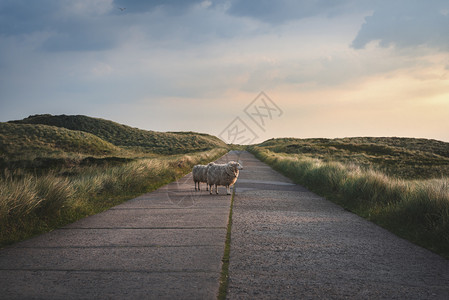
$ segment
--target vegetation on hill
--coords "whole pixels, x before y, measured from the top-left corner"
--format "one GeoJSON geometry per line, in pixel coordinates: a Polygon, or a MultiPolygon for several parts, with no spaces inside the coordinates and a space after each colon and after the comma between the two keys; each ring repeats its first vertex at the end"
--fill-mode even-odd
{"type": "Polygon", "coordinates": [[[159,154],[175,154],[209,150],[215,148],[222,147],[226,147],[226,144],[218,138],[210,135],[191,132],[160,132],[143,130],[131,127],[107,120],[79,115],[74,116],[66,115],[53,116],[51,115],[35,115],[18,121],[12,121],[12,123],[25,124],[39,124],[52,126],[90,133],[114,145],[122,148],[154,153],[159,154]]]}
{"type": "Polygon", "coordinates": [[[4,162],[32,160],[39,158],[55,158],[85,155],[102,156],[117,156],[124,155],[126,151],[92,134],[84,132],[44,125],[19,124],[9,123],[0,123],[0,157],[4,162]]]}
{"type": "Polygon", "coordinates": [[[249,148],[256,156],[290,178],[351,211],[380,225],[400,236],[449,258],[449,182],[448,161],[449,144],[433,140],[390,138],[349,138],[345,139],[273,139],[249,148]]]}
{"type": "Polygon", "coordinates": [[[326,161],[336,161],[345,163],[350,162],[366,168],[373,168],[383,172],[391,176],[407,179],[424,179],[441,177],[449,174],[449,143],[434,140],[405,138],[389,138],[362,137],[358,138],[326,139],[296,139],[292,138],[274,139],[268,140],[258,145],[276,153],[299,154],[303,155],[307,157],[316,158],[326,161]]]}
{"type": "Polygon", "coordinates": [[[177,132],[167,133],[141,130],[110,121],[82,116],[67,116],[35,115],[23,120],[0,123],[0,247],[61,226],[81,218],[101,211],[140,194],[153,190],[190,172],[194,164],[213,161],[228,151],[228,146],[218,138],[205,134],[190,132],[177,132]]]}
{"type": "MultiPolygon", "coordinates": [[[[145,158],[113,166],[109,165],[89,165],[73,168],[69,168],[62,172],[49,172],[39,175],[19,172],[20,170],[4,172],[0,178],[0,247],[54,229],[82,218],[102,211],[139,195],[156,189],[165,184],[177,179],[191,171],[193,165],[200,163],[205,164],[218,158],[226,153],[228,149],[219,148],[208,151],[181,155],[162,156],[151,158],[145,158]]],[[[171,203],[175,205],[193,205],[193,203],[171,203]]],[[[167,205],[170,205],[170,199],[167,194],[167,205]]]]}

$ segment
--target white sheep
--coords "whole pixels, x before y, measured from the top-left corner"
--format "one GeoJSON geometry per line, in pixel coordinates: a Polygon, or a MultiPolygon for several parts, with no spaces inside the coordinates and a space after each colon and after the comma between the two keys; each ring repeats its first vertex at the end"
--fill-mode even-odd
{"type": "Polygon", "coordinates": [[[200,190],[200,183],[202,182],[206,183],[206,190],[208,190],[207,179],[207,174],[209,166],[214,163],[210,163],[207,165],[196,165],[194,166],[192,171],[194,183],[195,183],[195,191],[198,190],[200,190]]]}
{"type": "Polygon", "coordinates": [[[215,185],[215,193],[218,194],[218,185],[226,186],[227,191],[227,195],[230,195],[230,186],[235,183],[239,174],[239,170],[244,168],[237,162],[232,161],[225,164],[216,164],[210,165],[207,174],[207,183],[210,189],[210,194],[212,194],[212,185],[215,185]]]}

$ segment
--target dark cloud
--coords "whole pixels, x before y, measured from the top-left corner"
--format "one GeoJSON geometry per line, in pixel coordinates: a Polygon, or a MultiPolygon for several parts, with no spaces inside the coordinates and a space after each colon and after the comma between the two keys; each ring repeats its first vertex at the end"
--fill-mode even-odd
{"type": "Polygon", "coordinates": [[[118,3],[109,2],[81,1],[41,0],[37,1],[19,0],[0,0],[0,36],[13,37],[24,37],[43,32],[46,37],[39,47],[43,50],[52,52],[57,51],[99,51],[113,48],[118,42],[119,31],[135,24],[131,18],[123,20],[129,12],[143,13],[159,6],[163,7],[168,4],[183,7],[187,6],[184,1],[164,1],[117,1],[118,3]],[[125,12],[121,13],[118,7],[128,7],[125,12]]]}
{"type": "Polygon", "coordinates": [[[71,51],[99,51],[113,48],[117,42],[113,35],[109,33],[101,34],[101,31],[93,30],[91,26],[86,26],[81,30],[77,30],[71,29],[52,35],[43,42],[41,47],[42,49],[50,52],[71,51]]]}
{"type": "Polygon", "coordinates": [[[397,47],[413,47],[419,45],[424,45],[445,50],[449,49],[449,3],[445,0],[432,0],[428,1],[416,0],[397,0],[393,1],[381,0],[346,0],[342,1],[326,0],[281,0],[277,1],[265,0],[230,0],[230,6],[227,13],[231,15],[250,18],[274,25],[281,24],[289,21],[318,16],[325,17],[332,17],[355,13],[370,13],[353,41],[351,46],[356,49],[363,49],[370,41],[379,41],[381,47],[387,47],[393,45],[397,47]]]}
{"type": "Polygon", "coordinates": [[[60,8],[60,2],[52,0],[33,1],[19,0],[0,0],[0,34],[9,36],[10,35],[23,34],[43,30],[52,26],[55,14],[60,8]]]}
{"type": "Polygon", "coordinates": [[[114,44],[114,32],[110,30],[113,25],[107,18],[107,13],[110,9],[107,2],[90,7],[84,2],[75,2],[52,0],[29,1],[21,0],[0,0],[0,35],[7,36],[29,36],[36,33],[45,33],[47,38],[42,41],[41,48],[47,51],[69,51],[92,50],[101,50],[109,48],[114,44]]]}
{"type": "Polygon", "coordinates": [[[144,0],[114,0],[115,7],[119,7],[126,8],[126,12],[131,13],[141,13],[153,10],[157,8],[162,8],[168,10],[173,13],[181,13],[193,5],[202,2],[201,0],[152,0],[148,1],[144,0]]]}
{"type": "Polygon", "coordinates": [[[96,1],[80,0],[76,1],[44,0],[35,1],[23,0],[0,0],[0,37],[25,36],[43,32],[40,48],[46,51],[96,51],[110,49],[121,43],[126,33],[137,28],[144,34],[144,38],[152,41],[172,39],[196,42],[208,40],[212,37],[231,37],[253,30],[270,29],[289,21],[312,17],[331,17],[355,13],[370,13],[354,39],[351,46],[356,49],[364,48],[369,42],[379,40],[381,46],[411,47],[418,45],[427,45],[434,48],[449,49],[449,5],[446,0],[397,0],[393,1],[381,0],[338,0],[209,0],[126,0],[96,1]],[[252,26],[245,22],[248,18],[266,23],[252,26]],[[126,11],[120,11],[118,7],[125,7],[126,11]],[[206,10],[198,11],[199,5],[206,10]]]}
{"type": "Polygon", "coordinates": [[[228,13],[237,16],[241,16],[250,17],[267,23],[276,24],[283,23],[288,21],[306,18],[321,15],[329,17],[349,12],[355,9],[359,9],[365,6],[365,1],[348,0],[344,1],[324,0],[280,0],[276,1],[268,0],[232,0],[228,13]]]}
{"type": "MultiPolygon", "coordinates": [[[[0,0],[0,36],[14,37],[19,36],[29,36],[36,33],[45,33],[46,38],[37,47],[46,51],[99,51],[113,48],[120,43],[123,37],[130,28],[139,28],[150,37],[164,38],[178,28],[192,28],[187,24],[182,24],[183,18],[177,19],[173,22],[167,23],[166,17],[181,17],[187,14],[190,8],[204,1],[197,0],[155,0],[151,1],[137,0],[94,1],[81,0],[73,1],[49,0],[31,1],[23,0],[0,0]],[[149,15],[149,14],[157,10],[157,15],[149,15]],[[127,9],[122,11],[117,8],[123,7],[127,9]]],[[[195,35],[193,31],[190,35],[195,35]]]]}
{"type": "Polygon", "coordinates": [[[269,23],[281,23],[293,19],[298,19],[321,13],[324,2],[329,2],[324,0],[312,1],[298,1],[282,0],[278,1],[264,0],[251,0],[247,1],[233,1],[228,11],[230,14],[238,16],[245,16],[260,20],[269,23]]]}
{"type": "Polygon", "coordinates": [[[430,1],[412,0],[398,0],[394,1],[380,1],[376,6],[372,15],[365,18],[365,22],[352,43],[352,47],[356,49],[364,48],[370,41],[379,41],[380,46],[385,47],[391,46],[402,47],[410,47],[422,45],[443,49],[449,49],[449,9],[449,3],[445,0],[434,0],[430,1]]]}

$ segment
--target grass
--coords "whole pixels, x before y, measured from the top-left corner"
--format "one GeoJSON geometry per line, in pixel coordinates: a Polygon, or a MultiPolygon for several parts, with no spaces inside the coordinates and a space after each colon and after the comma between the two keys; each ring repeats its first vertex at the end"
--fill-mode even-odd
{"type": "Polygon", "coordinates": [[[58,172],[51,171],[46,174],[36,175],[18,170],[14,172],[6,171],[0,178],[0,246],[4,246],[59,227],[85,217],[99,212],[146,192],[152,191],[163,185],[179,178],[190,171],[193,165],[212,161],[226,153],[227,149],[222,148],[189,154],[140,159],[115,166],[105,165],[98,166],[94,165],[72,168],[70,172],[62,170],[58,172]]]}
{"type": "Polygon", "coordinates": [[[155,189],[180,177],[189,172],[194,164],[208,162],[214,160],[228,151],[228,146],[218,138],[205,134],[190,132],[165,133],[138,129],[106,120],[84,116],[70,116],[34,115],[23,120],[0,123],[0,247],[72,222],[83,217],[97,213],[138,195],[155,189]]]}
{"type": "Polygon", "coordinates": [[[394,177],[381,171],[375,166],[371,168],[364,165],[361,166],[348,159],[344,162],[325,160],[302,154],[280,153],[272,151],[274,143],[267,147],[257,146],[248,149],[257,157],[277,170],[313,191],[378,224],[398,235],[435,252],[449,259],[449,178],[445,177],[425,179],[405,179],[398,176],[394,177]]]}
{"type": "Polygon", "coordinates": [[[299,154],[306,157],[322,159],[325,163],[335,161],[345,163],[350,162],[354,163],[363,168],[367,168],[374,169],[391,176],[406,179],[421,179],[438,178],[449,175],[449,143],[434,140],[405,138],[392,138],[361,137],[357,138],[329,139],[295,139],[291,138],[277,139],[273,139],[266,141],[258,146],[276,153],[299,154]]]}
{"type": "Polygon", "coordinates": [[[190,132],[160,132],[143,130],[120,124],[112,121],[80,115],[72,116],[64,115],[54,116],[48,115],[37,115],[31,116],[22,120],[13,121],[9,124],[15,124],[42,125],[66,129],[72,131],[87,133],[94,135],[104,141],[122,149],[147,153],[166,154],[176,154],[203,151],[221,147],[227,147],[225,143],[216,137],[206,134],[190,132]]]}
{"type": "Polygon", "coordinates": [[[14,159],[18,159],[27,156],[38,157],[40,153],[47,157],[55,157],[69,153],[76,153],[88,155],[118,155],[127,153],[124,150],[92,134],[84,132],[44,125],[40,125],[5,123],[0,122],[0,154],[3,158],[14,159]]]}

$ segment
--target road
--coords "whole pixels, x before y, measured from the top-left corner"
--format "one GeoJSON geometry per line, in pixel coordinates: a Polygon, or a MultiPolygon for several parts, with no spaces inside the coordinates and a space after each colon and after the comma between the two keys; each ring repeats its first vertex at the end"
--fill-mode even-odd
{"type": "Polygon", "coordinates": [[[229,275],[231,276],[227,299],[449,299],[449,261],[439,256],[400,238],[315,194],[292,182],[255,158],[251,154],[244,152],[240,158],[244,163],[245,169],[240,175],[237,185],[233,211],[232,235],[229,275]]]}
{"type": "MultiPolygon", "coordinates": [[[[232,151],[218,161],[240,160],[244,167],[237,181],[232,220],[228,299],[449,299],[449,261],[395,236],[390,233],[295,184],[246,152],[232,151]]],[[[231,199],[221,187],[219,195],[209,195],[207,191],[195,192],[190,173],[178,181],[124,203],[100,214],[86,218],[65,227],[0,250],[0,299],[215,299],[218,291],[231,199]]]]}
{"type": "MultiPolygon", "coordinates": [[[[104,212],[81,220],[65,227],[0,250],[0,299],[186,299],[215,299],[219,286],[228,220],[231,201],[231,196],[226,195],[224,186],[219,189],[220,194],[210,196],[207,191],[195,192],[191,173],[184,177],[155,191],[126,202],[104,212]]],[[[237,158],[230,153],[221,158],[218,162],[223,162],[237,158]]]]}

